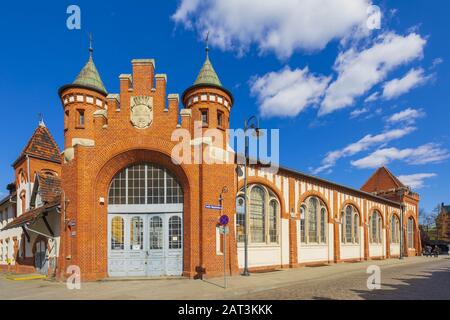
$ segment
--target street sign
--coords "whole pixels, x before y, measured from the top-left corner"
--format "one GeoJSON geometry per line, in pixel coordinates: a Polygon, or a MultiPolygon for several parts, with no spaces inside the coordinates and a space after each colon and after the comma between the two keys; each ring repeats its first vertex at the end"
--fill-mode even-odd
{"type": "Polygon", "coordinates": [[[226,226],[227,225],[229,221],[229,217],[226,215],[222,215],[219,219],[219,223],[223,226],[226,226]]]}
{"type": "Polygon", "coordinates": [[[211,205],[207,204],[206,206],[205,204],[205,208],[209,209],[218,210],[222,210],[222,206],[218,205],[211,205]]]}

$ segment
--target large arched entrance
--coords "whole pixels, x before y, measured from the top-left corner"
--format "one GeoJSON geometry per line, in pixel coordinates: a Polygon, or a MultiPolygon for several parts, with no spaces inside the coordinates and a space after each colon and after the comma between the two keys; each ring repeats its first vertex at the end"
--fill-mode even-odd
{"type": "Polygon", "coordinates": [[[163,167],[148,162],[127,167],[115,175],[109,187],[108,204],[108,275],[112,277],[119,276],[151,276],[182,275],[183,247],[183,191],[179,183],[171,173],[163,167]]]}

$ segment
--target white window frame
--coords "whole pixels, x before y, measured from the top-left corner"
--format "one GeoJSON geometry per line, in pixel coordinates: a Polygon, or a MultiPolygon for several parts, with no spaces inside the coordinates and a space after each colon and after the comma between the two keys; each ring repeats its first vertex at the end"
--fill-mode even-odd
{"type": "MultiPolygon", "coordinates": [[[[248,186],[247,201],[245,201],[243,189],[237,195],[236,199],[243,198],[245,202],[246,208],[247,216],[244,217],[248,232],[248,244],[252,246],[280,246],[280,242],[281,214],[281,204],[276,194],[271,190],[263,185],[259,184],[252,184],[248,186]],[[256,186],[262,189],[264,193],[264,218],[265,228],[264,232],[265,240],[264,242],[253,242],[250,232],[251,232],[250,225],[250,217],[251,193],[256,186]],[[273,200],[277,203],[276,224],[276,234],[277,242],[271,242],[270,237],[270,225],[269,216],[270,204],[273,200]]],[[[238,244],[243,244],[243,241],[238,241],[238,244]]],[[[236,238],[239,239],[238,235],[236,238]]],[[[244,234],[245,236],[245,229],[244,234]]]]}
{"type": "Polygon", "coordinates": [[[300,210],[304,209],[304,217],[303,221],[304,225],[304,236],[300,235],[300,240],[302,244],[309,245],[328,245],[328,233],[329,213],[325,204],[323,200],[316,196],[310,196],[305,199],[300,206],[300,210]],[[309,206],[309,201],[311,198],[315,198],[318,204],[318,208],[316,212],[316,237],[318,241],[314,242],[310,241],[309,232],[310,223],[309,222],[309,212],[308,214],[309,206]],[[324,224],[325,222],[325,229],[324,227],[325,235],[325,242],[322,242],[321,227],[321,213],[322,209],[325,209],[325,214],[326,218],[324,224]]]}

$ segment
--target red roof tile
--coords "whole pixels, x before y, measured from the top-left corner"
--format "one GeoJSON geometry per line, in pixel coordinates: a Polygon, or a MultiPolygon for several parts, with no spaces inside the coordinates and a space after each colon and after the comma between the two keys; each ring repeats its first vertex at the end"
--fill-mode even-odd
{"type": "Polygon", "coordinates": [[[394,189],[405,188],[405,185],[396,177],[384,166],[378,169],[366,182],[361,188],[361,190],[367,192],[371,193],[375,192],[388,191],[394,189]]]}
{"type": "Polygon", "coordinates": [[[14,163],[15,164],[27,155],[38,158],[47,160],[58,163],[61,163],[60,151],[58,146],[54,140],[46,126],[42,124],[40,124],[33,134],[26,146],[23,150],[20,155],[14,163]]]}

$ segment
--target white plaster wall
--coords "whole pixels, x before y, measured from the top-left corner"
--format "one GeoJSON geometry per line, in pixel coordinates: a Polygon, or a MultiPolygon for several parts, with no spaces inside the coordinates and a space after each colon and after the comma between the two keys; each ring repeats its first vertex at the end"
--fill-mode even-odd
{"type": "Polygon", "coordinates": [[[379,257],[383,256],[383,245],[381,244],[370,244],[369,247],[369,256],[372,257],[379,257]]]}
{"type": "Polygon", "coordinates": [[[281,254],[282,264],[289,264],[289,220],[287,219],[281,219],[281,225],[282,229],[281,236],[281,245],[282,250],[281,254]]]}
{"type": "Polygon", "coordinates": [[[400,255],[400,245],[398,244],[392,244],[391,242],[390,247],[390,255],[400,255]]]}
{"type": "MultiPolygon", "coordinates": [[[[252,246],[248,248],[248,263],[249,267],[257,267],[277,265],[281,265],[281,246],[252,246]]],[[[240,268],[243,268],[245,263],[244,248],[243,246],[239,245],[238,250],[238,263],[240,268]]]]}
{"type": "Polygon", "coordinates": [[[361,249],[360,251],[361,246],[358,244],[341,244],[341,248],[340,257],[342,259],[357,259],[361,258],[361,249]]]}
{"type": "Polygon", "coordinates": [[[301,263],[311,262],[324,261],[328,261],[329,259],[329,254],[328,245],[301,245],[299,246],[298,257],[298,262],[301,263]]]}

